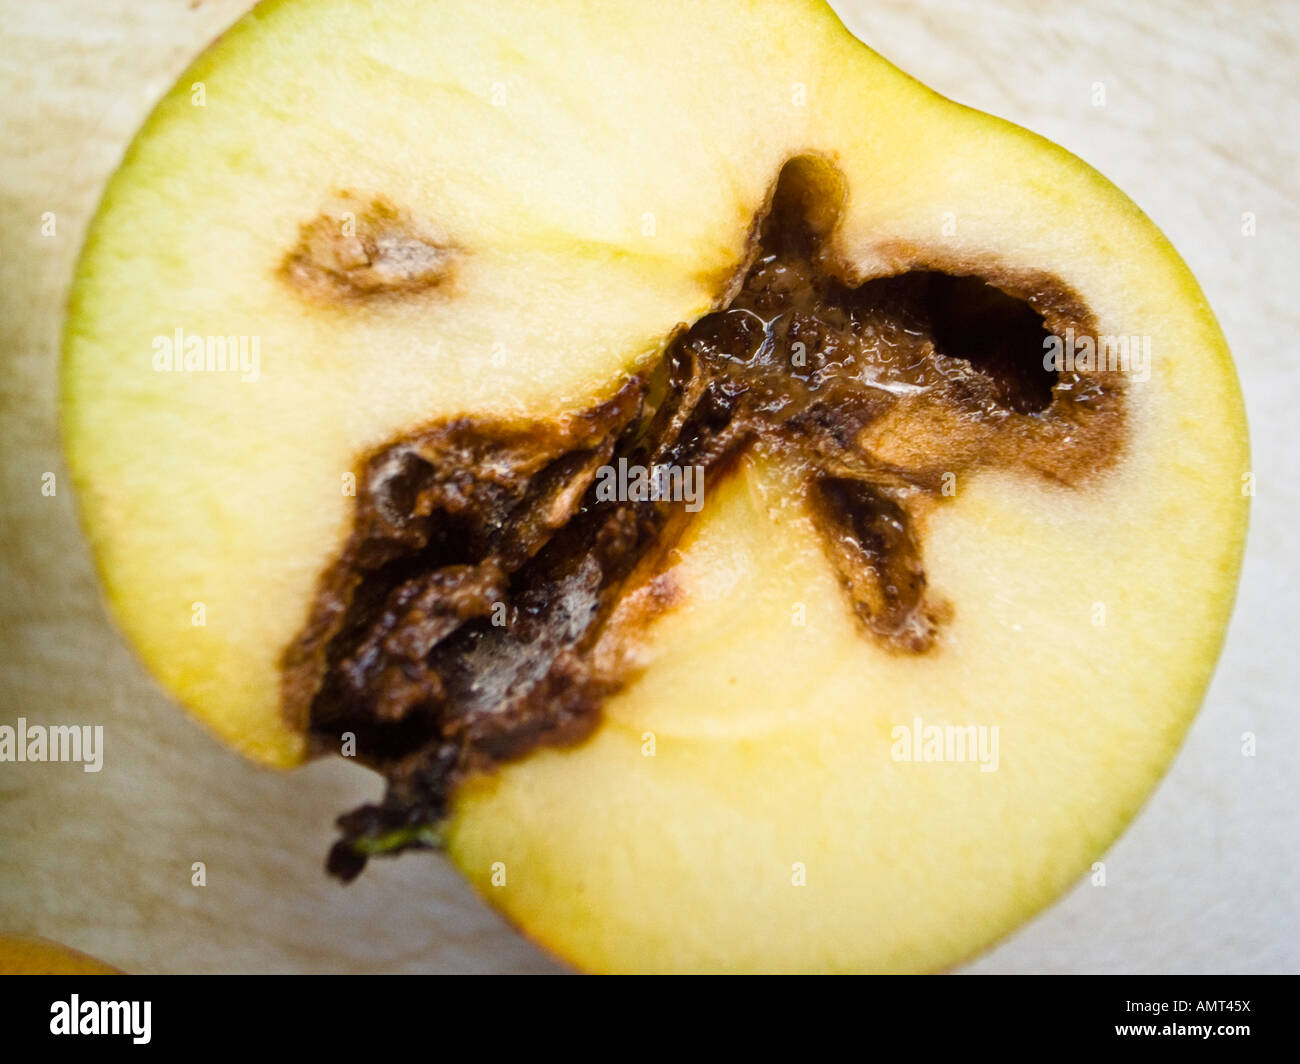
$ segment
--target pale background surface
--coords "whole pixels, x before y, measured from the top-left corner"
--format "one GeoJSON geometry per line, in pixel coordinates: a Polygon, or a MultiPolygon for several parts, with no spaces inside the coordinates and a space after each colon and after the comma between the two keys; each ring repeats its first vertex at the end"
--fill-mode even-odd
{"type": "MultiPolygon", "coordinates": [[[[167,705],[108,624],[76,524],[58,445],[54,405],[60,315],[71,267],[102,184],[150,107],[198,51],[251,4],[245,0],[0,0],[0,112],[5,156],[0,172],[0,406],[3,410],[0,564],[0,722],[104,723],[107,755],[97,776],[68,765],[0,764],[0,931],[44,934],[131,971],[547,971],[556,967],[502,924],[441,859],[419,855],[377,864],[348,889],[322,874],[333,812],[379,795],[378,779],[342,762],[322,763],[287,777],[245,765],[167,705]],[[206,861],[208,887],[189,885],[193,860],[206,861]],[[58,214],[57,238],[40,237],[42,212],[58,214]],[[59,474],[58,497],[40,495],[43,472],[59,474]]],[[[846,0],[836,5],[851,28],[883,54],[946,95],[1025,125],[1072,149],[1122,186],[1167,233],[1199,277],[1235,351],[1249,407],[1258,490],[1241,593],[1227,648],[1208,700],[1171,772],[1141,816],[1108,855],[1108,886],[1083,885],[966,970],[983,972],[1300,971],[1298,663],[1296,442],[1298,287],[1297,3],[1105,2],[846,0]],[[1258,757],[1241,757],[1242,732],[1258,734],[1258,757]],[[1257,237],[1241,236],[1244,211],[1257,215],[1257,237]],[[1094,82],[1105,84],[1106,106],[1092,106],[1094,82]]]]}

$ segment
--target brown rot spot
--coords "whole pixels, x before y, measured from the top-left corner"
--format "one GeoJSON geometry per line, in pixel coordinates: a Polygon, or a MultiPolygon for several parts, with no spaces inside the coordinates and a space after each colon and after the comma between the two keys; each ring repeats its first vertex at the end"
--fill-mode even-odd
{"type": "Polygon", "coordinates": [[[443,285],[452,277],[457,251],[381,196],[367,202],[343,192],[336,202],[300,227],[298,242],[281,263],[281,276],[304,296],[324,302],[347,302],[393,294],[407,295],[443,285]]]}
{"type": "Polygon", "coordinates": [[[755,230],[747,260],[714,312],[672,334],[658,367],[623,382],[610,399],[585,411],[536,424],[459,417],[390,443],[363,462],[353,532],[339,561],[324,575],[309,622],[284,657],[285,710],[322,751],[338,749],[343,733],[355,734],[358,757],[387,775],[385,800],[342,817],[329,868],[344,879],[358,874],[369,856],[434,845],[453,790],[465,777],[538,748],[581,741],[598,722],[602,701],[634,677],[644,630],[681,598],[665,560],[700,507],[698,492],[647,490],[648,484],[714,486],[749,449],[785,466],[797,483],[864,638],[896,654],[938,653],[952,608],[928,586],[922,530],[959,476],[996,467],[1076,486],[1114,462],[1124,441],[1124,391],[1118,374],[1044,370],[1045,342],[1065,330],[1094,335],[1088,309],[1059,282],[1043,274],[945,269],[915,253],[918,268],[856,283],[832,254],[845,185],[831,166],[806,156],[785,166],[755,230]],[[638,489],[630,470],[661,471],[638,489]]]}
{"type": "Polygon", "coordinates": [[[860,620],[877,636],[902,649],[916,653],[932,646],[941,611],[926,601],[926,577],[919,548],[906,507],[870,481],[818,475],[811,483],[811,502],[825,538],[829,558],[838,573],[860,620]]]}

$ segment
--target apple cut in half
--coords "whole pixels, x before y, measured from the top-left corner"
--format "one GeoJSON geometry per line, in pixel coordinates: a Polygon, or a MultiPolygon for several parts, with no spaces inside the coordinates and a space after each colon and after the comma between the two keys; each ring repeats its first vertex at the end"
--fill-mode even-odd
{"type": "Polygon", "coordinates": [[[598,971],[929,971],[967,959],[1048,903],[1098,859],[1154,787],[1202,699],[1230,614],[1246,523],[1244,415],[1228,349],[1195,279],[1155,226],[1106,179],[1053,143],[936,95],[860,44],[821,2],[636,3],[284,0],[261,5],[200,58],[156,109],[111,181],[79,262],[66,329],[61,415],[85,524],[115,616],[153,674],[219,738],[271,766],[342,751],[387,776],[385,800],[344,815],[328,868],[350,879],[375,855],[441,847],[514,923],[575,966],[598,971]]]}

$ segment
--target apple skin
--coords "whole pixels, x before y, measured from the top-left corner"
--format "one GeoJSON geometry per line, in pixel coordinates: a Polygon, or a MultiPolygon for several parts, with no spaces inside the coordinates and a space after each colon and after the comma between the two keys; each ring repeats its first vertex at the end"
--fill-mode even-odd
{"type": "Polygon", "coordinates": [[[1058,278],[1084,299],[1106,331],[1155,339],[1152,379],[1132,388],[1131,434],[1120,466],[1082,490],[992,473],[973,477],[925,529],[928,575],[957,609],[940,654],[913,661],[882,653],[855,630],[808,523],[771,468],[750,460],[709,500],[672,573],[682,600],[650,633],[639,678],[609,702],[598,734],[577,749],[546,750],[465,785],[447,829],[448,851],[487,898],[538,942],[581,968],[605,971],[937,971],[976,953],[1049,903],[1106,851],[1166,770],[1204,694],[1232,607],[1248,515],[1240,478],[1249,468],[1245,417],[1228,347],[1194,278],[1155,225],[1106,179],[1056,144],[937,96],[860,44],[822,3],[646,4],[595,12],[583,5],[373,3],[263,4],[200,58],[153,114],[109,185],[78,267],[66,326],[61,417],[82,514],[109,600],[125,633],[163,685],[221,739],[264,763],[288,768],[306,756],[302,732],[281,713],[279,661],[349,528],[350,501],[337,484],[369,449],[441,418],[467,413],[536,417],[584,407],[658,352],[674,326],[705,314],[743,259],[749,229],[784,161],[808,152],[830,160],[846,180],[836,252],[864,278],[920,267],[997,277],[1032,268],[1058,278]],[[286,289],[277,272],[299,229],[343,189],[384,195],[470,252],[449,294],[360,306],[320,305],[286,289]],[[264,362],[257,383],[150,371],[150,341],[180,325],[196,334],[259,335],[264,362]],[[891,731],[915,719],[1000,728],[1004,747],[996,774],[891,761],[891,731]],[[573,48],[602,92],[571,92],[573,48]],[[207,107],[190,103],[194,81],[207,85],[207,107]],[[789,621],[794,602],[809,606],[802,628],[789,621]],[[614,41],[644,42],[634,62],[614,41]],[[814,106],[788,103],[797,83],[814,106]]]}
{"type": "Polygon", "coordinates": [[[62,945],[38,938],[0,934],[0,975],[94,975],[122,973],[98,960],[62,945]]]}

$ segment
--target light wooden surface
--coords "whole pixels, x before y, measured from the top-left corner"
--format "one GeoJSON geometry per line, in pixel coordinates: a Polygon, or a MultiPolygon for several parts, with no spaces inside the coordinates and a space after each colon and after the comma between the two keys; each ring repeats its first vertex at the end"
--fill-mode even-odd
{"type": "MultiPolygon", "coordinates": [[[[0,764],[0,931],[42,934],[130,971],[548,971],[557,967],[502,924],[439,858],[418,855],[378,864],[347,889],[322,874],[332,813],[380,793],[379,779],[340,761],[281,776],[244,764],[169,706],[108,623],[78,528],[59,449],[55,408],[58,335],[69,273],[101,186],[149,108],[204,44],[251,5],[241,0],[0,0],[0,111],[6,156],[0,171],[0,451],[0,721],[104,724],[105,769],[92,775],[73,765],[0,764]],[[191,887],[192,862],[206,862],[207,887],[191,887]],[[57,496],[41,495],[42,473],[57,474],[57,496]],[[41,237],[41,215],[55,212],[57,235],[41,237]]],[[[1206,705],[1168,779],[1109,857],[1107,887],[1084,885],[971,966],[974,971],[1294,971],[1300,968],[1295,753],[1300,748],[1296,536],[1297,281],[1297,4],[1098,2],[848,0],[836,5],[852,30],[902,67],[947,95],[1038,130],[1098,166],[1150,213],[1192,265],[1220,318],[1239,363],[1250,411],[1258,489],[1243,587],[1224,659],[1206,705]],[[1241,757],[1240,735],[1257,733],[1258,756],[1241,757]],[[1241,236],[1242,212],[1256,214],[1257,236],[1241,236]],[[1093,105],[1095,84],[1105,86],[1105,106],[1093,105]]]]}

